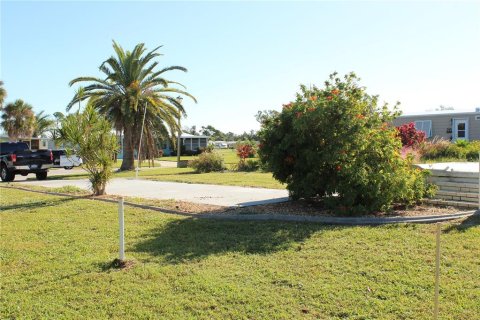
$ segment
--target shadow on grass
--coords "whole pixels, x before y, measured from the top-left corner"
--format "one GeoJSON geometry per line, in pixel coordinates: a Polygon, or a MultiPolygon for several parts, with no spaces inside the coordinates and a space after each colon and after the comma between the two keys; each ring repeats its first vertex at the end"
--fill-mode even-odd
{"type": "Polygon", "coordinates": [[[230,252],[253,254],[266,254],[287,249],[294,245],[298,246],[315,232],[328,228],[335,228],[314,224],[267,222],[214,221],[206,219],[187,218],[185,219],[172,221],[161,227],[153,229],[142,237],[145,241],[139,242],[132,250],[158,256],[163,256],[168,262],[179,263],[186,260],[195,260],[205,258],[212,255],[230,252]]]}
{"type": "MultiPolygon", "coordinates": [[[[72,180],[82,178],[88,178],[88,175],[84,173],[78,174],[54,175],[48,176],[47,180],[72,180]]],[[[33,177],[29,177],[24,181],[18,181],[21,182],[37,181],[37,179],[33,177]]]]}
{"type": "Polygon", "coordinates": [[[445,230],[446,234],[453,231],[464,232],[473,227],[480,226],[480,214],[477,210],[477,214],[469,217],[465,219],[460,223],[456,223],[452,224],[447,228],[445,230]]]}
{"type": "Polygon", "coordinates": [[[54,206],[62,204],[66,202],[77,200],[77,198],[72,197],[70,198],[63,198],[56,200],[48,200],[25,203],[17,204],[12,205],[0,206],[0,211],[6,210],[25,209],[32,209],[37,208],[35,209],[54,206]]]}

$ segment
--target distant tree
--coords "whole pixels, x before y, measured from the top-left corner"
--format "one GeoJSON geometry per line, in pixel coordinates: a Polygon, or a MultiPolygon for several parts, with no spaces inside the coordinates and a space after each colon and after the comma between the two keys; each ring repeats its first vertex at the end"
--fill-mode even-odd
{"type": "Polygon", "coordinates": [[[82,113],[70,114],[62,120],[56,141],[66,147],[68,153],[73,153],[73,148],[75,148],[75,153],[84,160],[82,168],[88,172],[91,187],[95,195],[101,195],[105,194],[106,185],[111,177],[114,156],[118,148],[118,143],[116,137],[112,132],[113,129],[111,123],[97,112],[92,105],[88,105],[82,113]]]}
{"type": "Polygon", "coordinates": [[[195,125],[194,125],[190,127],[184,127],[183,130],[184,132],[194,135],[199,135],[199,131],[198,133],[195,125]]]}
{"type": "Polygon", "coordinates": [[[208,126],[202,126],[202,128],[199,132],[203,135],[209,136],[211,140],[216,141],[220,141],[225,140],[225,134],[219,130],[210,125],[206,125],[208,126]]]}
{"type": "Polygon", "coordinates": [[[3,104],[7,95],[6,88],[5,90],[3,81],[0,81],[0,108],[4,107],[3,106],[3,104]]]}
{"type": "Polygon", "coordinates": [[[228,141],[235,141],[237,137],[238,136],[234,134],[236,133],[231,132],[227,132],[226,134],[225,132],[225,140],[228,141]]]}
{"type": "Polygon", "coordinates": [[[55,119],[55,124],[51,129],[51,134],[54,140],[55,139],[56,139],[58,135],[58,131],[61,126],[60,127],[61,120],[62,122],[65,117],[65,115],[61,112],[56,112],[52,114],[55,119]]]}
{"type": "Polygon", "coordinates": [[[434,110],[439,111],[449,111],[454,110],[454,108],[450,106],[448,106],[440,105],[439,107],[434,110]]]}
{"type": "Polygon", "coordinates": [[[8,135],[11,140],[15,141],[21,138],[29,138],[31,137],[35,127],[35,117],[32,106],[26,103],[22,100],[19,99],[14,102],[7,104],[2,110],[2,114],[1,118],[2,120],[1,125],[4,130],[8,135]]]}
{"type": "Polygon", "coordinates": [[[36,137],[40,137],[51,130],[53,127],[55,123],[55,121],[50,118],[50,115],[46,114],[44,114],[44,111],[41,111],[35,115],[35,123],[33,132],[32,136],[36,137]]]}

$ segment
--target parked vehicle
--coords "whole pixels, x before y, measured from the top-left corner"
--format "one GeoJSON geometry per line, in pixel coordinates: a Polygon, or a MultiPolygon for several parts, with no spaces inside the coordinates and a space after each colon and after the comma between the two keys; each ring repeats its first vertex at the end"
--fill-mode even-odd
{"type": "Polygon", "coordinates": [[[64,149],[61,149],[57,150],[52,150],[53,155],[54,159],[53,167],[58,168],[63,168],[69,170],[76,166],[80,166],[83,162],[81,158],[76,155],[67,155],[66,151],[64,149]]]}
{"type": "Polygon", "coordinates": [[[48,171],[53,165],[53,154],[51,150],[30,150],[28,144],[24,142],[2,142],[0,145],[0,177],[2,181],[7,182],[15,180],[15,174],[20,174],[24,177],[30,173],[35,173],[37,180],[45,180],[47,177],[48,171]]]}

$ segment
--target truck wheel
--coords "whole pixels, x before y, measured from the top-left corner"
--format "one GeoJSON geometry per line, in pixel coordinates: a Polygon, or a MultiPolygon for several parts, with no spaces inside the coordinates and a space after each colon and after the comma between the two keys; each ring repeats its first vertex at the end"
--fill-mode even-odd
{"type": "Polygon", "coordinates": [[[9,182],[14,180],[15,176],[15,174],[11,173],[3,163],[1,166],[0,173],[0,177],[3,182],[9,182]]]}
{"type": "Polygon", "coordinates": [[[37,180],[46,180],[47,176],[47,172],[45,170],[44,172],[40,172],[36,173],[36,176],[37,180]]]}
{"type": "Polygon", "coordinates": [[[73,169],[73,166],[65,166],[64,168],[65,170],[69,170],[73,169]]]}

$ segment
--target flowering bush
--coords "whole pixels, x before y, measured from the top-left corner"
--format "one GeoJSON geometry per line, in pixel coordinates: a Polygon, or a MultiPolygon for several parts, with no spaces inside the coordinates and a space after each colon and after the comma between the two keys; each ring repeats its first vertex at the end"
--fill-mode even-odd
{"type": "Polygon", "coordinates": [[[311,89],[301,86],[295,101],[284,105],[281,113],[273,117],[266,118],[262,123],[260,134],[261,142],[259,152],[260,159],[268,170],[272,171],[275,178],[286,184],[292,198],[313,198],[322,199],[329,207],[352,212],[361,212],[377,210],[387,210],[395,203],[412,204],[421,199],[429,190],[425,180],[424,172],[411,166],[411,157],[403,159],[400,152],[402,146],[394,127],[389,125],[399,112],[390,112],[386,105],[379,107],[377,103],[377,97],[368,95],[357,83],[359,79],[352,73],[345,76],[343,80],[333,73],[322,89],[315,87],[311,89]]]}
{"type": "Polygon", "coordinates": [[[245,161],[246,158],[251,158],[255,156],[256,152],[256,151],[252,143],[246,142],[241,142],[243,143],[239,143],[236,147],[237,155],[240,159],[241,161],[245,161]]]}
{"type": "Polygon", "coordinates": [[[416,147],[418,146],[426,140],[426,136],[424,131],[418,130],[415,127],[414,123],[410,122],[402,125],[396,128],[399,136],[402,142],[403,147],[404,146],[411,147],[416,147]]]}

